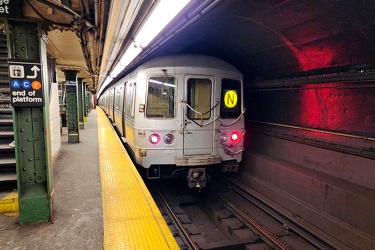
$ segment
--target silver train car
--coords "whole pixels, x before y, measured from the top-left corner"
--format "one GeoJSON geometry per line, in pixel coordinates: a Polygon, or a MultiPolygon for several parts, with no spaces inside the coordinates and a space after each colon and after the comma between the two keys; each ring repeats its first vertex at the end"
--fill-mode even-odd
{"type": "Polygon", "coordinates": [[[243,76],[234,66],[216,58],[199,55],[176,55],[158,58],[148,61],[126,76],[108,88],[99,96],[98,104],[106,113],[124,142],[132,158],[149,179],[178,177],[186,176],[189,187],[205,187],[209,179],[220,171],[225,172],[237,172],[239,164],[242,158],[244,129],[243,76]]]}

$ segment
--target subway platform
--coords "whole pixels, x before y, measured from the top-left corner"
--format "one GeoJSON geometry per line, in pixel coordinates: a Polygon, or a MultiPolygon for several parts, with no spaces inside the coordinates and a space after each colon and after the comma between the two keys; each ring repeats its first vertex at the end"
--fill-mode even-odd
{"type": "Polygon", "coordinates": [[[80,143],[68,143],[68,136],[66,128],[63,128],[60,151],[53,161],[54,175],[53,212],[53,220],[49,222],[22,225],[18,224],[18,215],[8,216],[0,213],[0,250],[23,249],[33,250],[50,249],[180,249],[152,198],[104,113],[101,109],[91,111],[84,129],[80,131],[80,143]]]}

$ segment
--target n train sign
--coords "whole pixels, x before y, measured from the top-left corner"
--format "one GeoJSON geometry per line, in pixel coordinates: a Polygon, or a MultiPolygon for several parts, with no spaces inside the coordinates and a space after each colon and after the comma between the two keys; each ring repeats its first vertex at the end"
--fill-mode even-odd
{"type": "Polygon", "coordinates": [[[41,77],[41,65],[37,63],[32,63],[30,64],[13,62],[9,64],[10,87],[11,97],[11,103],[13,107],[43,107],[43,93],[41,77]]]}

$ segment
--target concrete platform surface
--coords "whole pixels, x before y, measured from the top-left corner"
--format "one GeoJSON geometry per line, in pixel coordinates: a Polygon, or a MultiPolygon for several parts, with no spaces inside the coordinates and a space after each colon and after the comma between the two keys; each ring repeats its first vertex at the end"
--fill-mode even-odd
{"type": "Polygon", "coordinates": [[[54,218],[52,222],[40,223],[25,225],[18,224],[18,216],[6,216],[0,213],[0,250],[6,250],[25,249],[29,250],[60,249],[103,249],[103,225],[98,150],[98,140],[96,110],[91,110],[84,130],[80,130],[80,143],[73,144],[68,142],[67,128],[63,128],[62,139],[61,137],[62,145],[57,157],[53,160],[54,176],[54,202],[53,206],[54,214],[54,218]]]}

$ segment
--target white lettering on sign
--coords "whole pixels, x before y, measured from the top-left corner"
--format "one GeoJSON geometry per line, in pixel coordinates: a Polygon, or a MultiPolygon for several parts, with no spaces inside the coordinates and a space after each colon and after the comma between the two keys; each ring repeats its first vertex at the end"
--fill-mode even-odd
{"type": "Polygon", "coordinates": [[[8,3],[9,5],[9,0],[0,0],[0,13],[4,13],[9,14],[9,10],[8,3]],[[4,7],[2,6],[5,5],[4,7]]]}
{"type": "Polygon", "coordinates": [[[23,103],[28,102],[26,103],[31,103],[35,102],[36,103],[40,103],[42,102],[42,98],[38,97],[33,97],[25,96],[21,97],[17,96],[18,97],[13,97],[12,99],[13,103],[15,103],[19,102],[23,103]]]}
{"type": "Polygon", "coordinates": [[[38,97],[33,97],[36,95],[36,91],[26,92],[27,91],[24,90],[20,91],[12,91],[12,102],[15,103],[19,102],[20,103],[26,103],[24,102],[31,103],[40,103],[42,102],[42,98],[38,97]],[[26,94],[27,93],[27,96],[26,94]]]}

